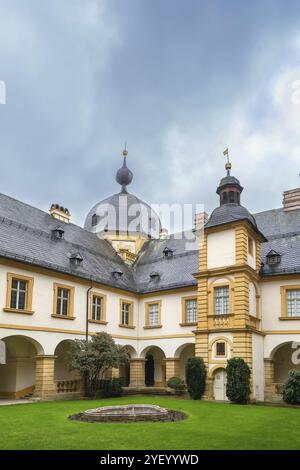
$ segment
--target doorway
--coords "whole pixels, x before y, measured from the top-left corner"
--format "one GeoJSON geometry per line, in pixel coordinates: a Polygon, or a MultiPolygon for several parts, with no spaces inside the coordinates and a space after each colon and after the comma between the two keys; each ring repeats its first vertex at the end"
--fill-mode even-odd
{"type": "Polygon", "coordinates": [[[154,386],[154,359],[152,354],[148,354],[146,355],[145,370],[145,382],[146,386],[154,386]]]}
{"type": "Polygon", "coordinates": [[[228,399],[226,393],[226,386],[227,380],[226,373],[225,369],[219,369],[215,372],[214,377],[214,385],[213,387],[214,399],[218,401],[227,401],[228,399]]]}

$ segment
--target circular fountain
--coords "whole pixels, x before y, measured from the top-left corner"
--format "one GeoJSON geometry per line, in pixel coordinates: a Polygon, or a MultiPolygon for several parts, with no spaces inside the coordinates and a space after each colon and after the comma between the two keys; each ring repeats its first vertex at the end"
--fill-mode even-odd
{"type": "Polygon", "coordinates": [[[155,405],[133,404],[128,405],[108,406],[87,410],[85,412],[70,416],[69,419],[90,422],[160,422],[175,421],[184,419],[187,416],[181,412],[160,407],[155,405]]]}

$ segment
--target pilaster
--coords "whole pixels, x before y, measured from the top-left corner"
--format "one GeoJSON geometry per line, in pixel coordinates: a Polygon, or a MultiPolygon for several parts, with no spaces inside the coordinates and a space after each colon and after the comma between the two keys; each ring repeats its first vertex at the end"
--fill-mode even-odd
{"type": "Polygon", "coordinates": [[[135,358],[130,360],[130,387],[144,387],[145,385],[145,359],[143,358],[135,358]]]}
{"type": "Polygon", "coordinates": [[[36,356],[36,376],[35,395],[39,397],[44,399],[53,396],[56,392],[56,386],[54,380],[54,368],[55,360],[56,356],[45,355],[41,356],[36,356]]]}

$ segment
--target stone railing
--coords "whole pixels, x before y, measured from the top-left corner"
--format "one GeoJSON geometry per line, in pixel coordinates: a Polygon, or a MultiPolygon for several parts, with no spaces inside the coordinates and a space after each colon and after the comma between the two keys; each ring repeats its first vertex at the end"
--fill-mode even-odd
{"type": "Polygon", "coordinates": [[[218,315],[209,315],[208,318],[208,327],[211,328],[225,328],[232,327],[233,325],[233,314],[220,314],[218,315]]]}
{"type": "Polygon", "coordinates": [[[81,388],[81,381],[79,380],[59,380],[61,381],[56,381],[56,387],[57,393],[70,393],[79,392],[81,388]]]}
{"type": "Polygon", "coordinates": [[[260,319],[251,315],[249,315],[249,324],[252,328],[259,329],[260,323],[260,319]]]}

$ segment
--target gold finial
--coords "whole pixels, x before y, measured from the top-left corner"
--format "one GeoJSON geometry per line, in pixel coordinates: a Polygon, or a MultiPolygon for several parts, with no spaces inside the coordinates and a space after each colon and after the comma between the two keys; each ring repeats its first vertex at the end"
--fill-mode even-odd
{"type": "Polygon", "coordinates": [[[228,147],[223,151],[223,155],[227,157],[227,161],[225,165],[225,169],[226,169],[228,176],[230,173],[230,171],[232,166],[229,160],[229,152],[228,147]]]}
{"type": "Polygon", "coordinates": [[[123,152],[123,156],[126,157],[128,154],[128,152],[126,148],[127,147],[127,143],[125,140],[125,144],[123,152]]]}

